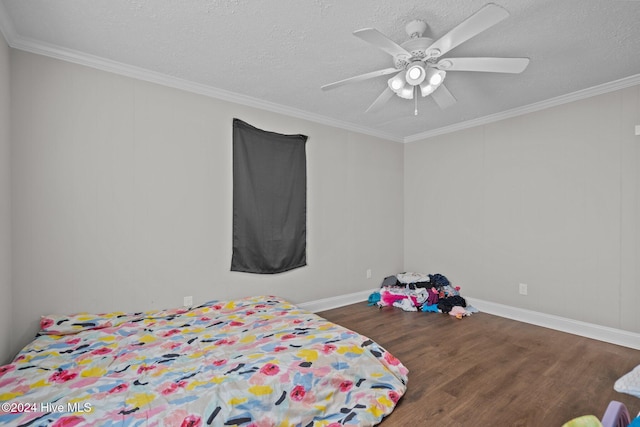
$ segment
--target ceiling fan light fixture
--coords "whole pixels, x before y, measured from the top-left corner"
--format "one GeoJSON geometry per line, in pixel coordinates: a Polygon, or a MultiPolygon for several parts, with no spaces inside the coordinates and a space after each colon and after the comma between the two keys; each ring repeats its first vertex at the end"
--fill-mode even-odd
{"type": "Polygon", "coordinates": [[[400,93],[398,92],[405,86],[405,82],[401,75],[399,74],[398,74],[388,80],[388,85],[390,89],[396,93],[400,93]]]}
{"type": "Polygon", "coordinates": [[[405,76],[407,83],[413,86],[416,86],[420,84],[425,80],[426,76],[426,72],[423,62],[417,61],[408,67],[405,76]]]}
{"type": "Polygon", "coordinates": [[[410,87],[405,86],[399,91],[397,93],[398,96],[404,99],[413,99],[414,95],[414,91],[413,87],[414,86],[410,87]]]}
{"type": "Polygon", "coordinates": [[[427,82],[425,81],[420,85],[421,93],[422,97],[425,97],[429,95],[435,91],[436,87],[435,87],[431,85],[427,82]]]}
{"type": "Polygon", "coordinates": [[[440,85],[443,81],[446,75],[446,72],[442,70],[437,70],[433,68],[429,68],[426,72],[426,81],[432,86],[436,87],[440,85]]]}

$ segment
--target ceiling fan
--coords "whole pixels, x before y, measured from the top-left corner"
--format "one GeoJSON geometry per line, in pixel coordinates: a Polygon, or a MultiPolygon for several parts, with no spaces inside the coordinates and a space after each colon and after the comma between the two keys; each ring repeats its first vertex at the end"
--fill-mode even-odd
{"type": "Polygon", "coordinates": [[[394,94],[402,98],[415,100],[415,112],[417,116],[417,105],[418,93],[423,97],[430,95],[440,108],[444,109],[456,104],[456,99],[443,84],[448,71],[463,71],[509,73],[522,73],[529,63],[529,58],[505,58],[487,57],[443,58],[450,50],[495,25],[509,16],[508,10],[490,2],[436,41],[423,35],[428,26],[422,21],[416,20],[407,24],[406,31],[411,39],[399,45],[372,27],[354,31],[354,35],[388,53],[393,57],[394,66],[352,77],[322,86],[321,90],[328,90],[347,84],[387,75],[396,74],[387,81],[387,87],[368,108],[365,112],[371,112],[380,109],[394,94]]]}

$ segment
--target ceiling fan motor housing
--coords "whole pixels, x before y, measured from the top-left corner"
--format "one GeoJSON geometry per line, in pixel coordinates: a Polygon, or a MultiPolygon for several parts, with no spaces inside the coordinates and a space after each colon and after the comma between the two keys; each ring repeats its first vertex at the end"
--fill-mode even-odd
{"type": "Polygon", "coordinates": [[[399,69],[405,69],[415,60],[426,61],[427,56],[426,51],[433,43],[433,39],[426,37],[420,37],[411,39],[401,44],[402,47],[411,54],[411,57],[406,57],[406,55],[402,54],[394,56],[394,65],[399,69]]]}
{"type": "Polygon", "coordinates": [[[428,27],[424,21],[420,20],[413,20],[406,25],[405,28],[407,35],[411,38],[417,38],[421,37],[426,31],[428,27]]]}

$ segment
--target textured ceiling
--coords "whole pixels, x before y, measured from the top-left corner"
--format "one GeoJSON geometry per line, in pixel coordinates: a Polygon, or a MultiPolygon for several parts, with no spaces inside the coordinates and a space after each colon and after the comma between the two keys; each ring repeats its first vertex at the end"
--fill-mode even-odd
{"type": "Polygon", "coordinates": [[[414,102],[394,97],[378,112],[365,114],[365,110],[386,87],[386,76],[321,92],[322,85],[367,72],[393,66],[391,56],[352,35],[352,31],[371,26],[398,43],[406,41],[405,23],[418,18],[428,23],[427,36],[437,39],[486,4],[483,0],[305,0],[91,0],[0,0],[0,28],[11,46],[112,70],[136,70],[143,78],[146,71],[166,77],[166,81],[187,82],[214,96],[224,94],[223,98],[266,107],[319,121],[404,141],[424,135],[530,106],[622,79],[638,84],[640,77],[640,0],[499,0],[495,2],[509,11],[510,17],[451,51],[447,56],[483,56],[528,57],[532,61],[522,74],[448,72],[445,84],[458,100],[455,106],[442,111],[430,97],[419,99],[419,115],[413,116],[414,102]]]}

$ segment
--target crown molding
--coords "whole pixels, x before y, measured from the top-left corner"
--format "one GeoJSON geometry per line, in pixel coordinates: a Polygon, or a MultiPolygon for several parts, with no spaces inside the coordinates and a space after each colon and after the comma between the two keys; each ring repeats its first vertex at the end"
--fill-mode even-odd
{"type": "Polygon", "coordinates": [[[18,35],[2,1],[0,1],[0,31],[9,46],[13,48],[133,78],[225,101],[289,116],[324,125],[396,142],[410,143],[523,115],[560,105],[607,93],[640,84],[640,74],[631,76],[525,106],[404,137],[398,136],[298,109],[190,81],[72,50],[29,39],[18,35]]]}
{"type": "Polygon", "coordinates": [[[144,81],[246,106],[284,115],[328,126],[371,136],[395,142],[403,142],[403,138],[376,130],[294,108],[221,89],[197,83],[156,72],[73,50],[59,47],[19,36],[15,31],[1,1],[0,2],[0,29],[10,47],[16,49],[61,60],[144,81]]]}
{"type": "Polygon", "coordinates": [[[640,84],[640,74],[636,74],[628,77],[581,90],[557,97],[525,106],[463,122],[413,135],[405,137],[403,141],[404,143],[414,142],[445,134],[483,125],[531,113],[552,107],[604,94],[640,84]]]}

